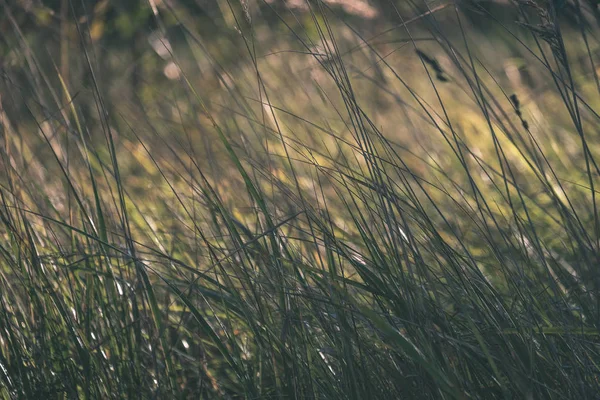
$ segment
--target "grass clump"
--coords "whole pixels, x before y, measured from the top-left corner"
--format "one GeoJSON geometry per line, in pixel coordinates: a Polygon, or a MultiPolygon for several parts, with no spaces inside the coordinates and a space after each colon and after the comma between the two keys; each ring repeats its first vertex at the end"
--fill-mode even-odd
{"type": "Polygon", "coordinates": [[[584,2],[517,1],[506,4],[385,4],[320,0],[303,2],[217,2],[200,17],[178,2],[152,2],[136,15],[151,22],[120,37],[119,46],[110,47],[101,30],[129,18],[127,12],[100,1],[93,11],[65,1],[59,42],[44,37],[43,6],[34,19],[18,5],[4,2],[0,25],[7,33],[1,43],[8,56],[2,66],[0,117],[0,395],[4,398],[308,398],[339,399],[436,398],[593,398],[598,392],[600,223],[597,209],[599,100],[596,10],[584,2]],[[100,25],[103,13],[121,20],[100,25]]]}

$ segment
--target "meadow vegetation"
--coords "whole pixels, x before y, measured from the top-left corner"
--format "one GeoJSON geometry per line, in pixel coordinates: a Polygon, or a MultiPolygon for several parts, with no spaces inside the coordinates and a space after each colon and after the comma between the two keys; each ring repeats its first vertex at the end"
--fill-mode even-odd
{"type": "Polygon", "coordinates": [[[215,0],[198,9],[187,1],[74,1],[0,2],[0,397],[33,399],[74,398],[387,399],[596,399],[600,390],[600,224],[599,205],[600,105],[598,11],[592,0],[393,1],[339,0],[215,0]]]}

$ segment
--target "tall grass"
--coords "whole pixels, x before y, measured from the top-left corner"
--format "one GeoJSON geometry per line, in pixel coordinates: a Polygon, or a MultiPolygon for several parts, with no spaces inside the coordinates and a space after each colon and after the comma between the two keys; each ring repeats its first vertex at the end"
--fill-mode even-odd
{"type": "Polygon", "coordinates": [[[2,70],[0,121],[3,142],[0,154],[0,393],[3,398],[308,398],[338,399],[453,398],[598,398],[600,348],[600,223],[598,215],[600,92],[597,75],[597,25],[586,2],[519,1],[507,5],[508,20],[475,2],[466,10],[451,2],[439,5],[387,3],[389,25],[368,29],[327,1],[306,2],[303,11],[272,2],[261,3],[262,15],[252,11],[256,3],[219,1],[229,31],[209,37],[196,32],[195,22],[171,1],[155,9],[156,24],[172,80],[153,74],[160,61],[149,45],[133,69],[137,83],[132,89],[110,68],[116,61],[90,37],[90,27],[75,20],[68,69],[22,31],[11,3],[1,2],[12,35],[2,40],[13,49],[2,70]],[[484,34],[474,24],[473,13],[490,27],[484,34]],[[566,9],[578,23],[566,21],[566,9]]]}

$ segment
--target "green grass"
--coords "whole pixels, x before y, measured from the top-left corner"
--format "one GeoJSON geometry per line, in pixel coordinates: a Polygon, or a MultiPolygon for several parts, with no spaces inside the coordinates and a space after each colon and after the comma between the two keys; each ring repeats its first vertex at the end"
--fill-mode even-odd
{"type": "Polygon", "coordinates": [[[222,32],[200,35],[193,17],[176,6],[162,5],[156,15],[158,29],[173,42],[165,62],[145,43],[139,59],[131,61],[129,51],[108,50],[90,36],[90,25],[71,21],[68,66],[43,47],[52,41],[21,30],[16,8],[2,2],[6,12],[0,20],[11,29],[1,44],[9,49],[0,87],[0,398],[151,398],[488,399],[595,398],[600,391],[600,217],[598,213],[600,134],[597,25],[586,2],[510,2],[508,22],[474,2],[475,15],[489,26],[482,32],[464,9],[449,5],[402,7],[375,28],[319,0],[303,11],[262,3],[262,15],[235,2],[220,1],[222,32]],[[167,61],[181,68],[175,80],[161,74],[167,61]],[[574,10],[578,25],[562,18],[567,6],[574,10]]]}

